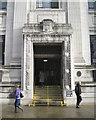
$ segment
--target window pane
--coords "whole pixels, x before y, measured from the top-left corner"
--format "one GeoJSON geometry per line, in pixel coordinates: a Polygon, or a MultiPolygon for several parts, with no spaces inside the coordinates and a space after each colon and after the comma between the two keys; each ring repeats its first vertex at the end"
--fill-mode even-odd
{"type": "Polygon", "coordinates": [[[92,64],[96,64],[96,36],[90,36],[91,46],[91,58],[92,64]]]}
{"type": "Polygon", "coordinates": [[[37,0],[36,3],[36,8],[50,8],[54,9],[55,8],[59,8],[59,5],[58,0],[53,1],[55,0],[37,0]]]}
{"type": "Polygon", "coordinates": [[[94,70],[93,73],[93,79],[95,83],[96,81],[96,70],[94,70]]]}
{"type": "Polygon", "coordinates": [[[36,8],[42,8],[44,6],[42,4],[42,0],[37,0],[36,3],[36,8]]]}
{"type": "Polygon", "coordinates": [[[2,71],[0,71],[0,82],[2,82],[2,71]]]}
{"type": "Polygon", "coordinates": [[[7,9],[7,2],[3,2],[2,5],[2,9],[7,9]]]}
{"type": "Polygon", "coordinates": [[[96,10],[96,1],[94,2],[88,2],[88,9],[91,10],[96,10]]]}
{"type": "Polygon", "coordinates": [[[5,45],[5,37],[6,36],[2,35],[0,37],[0,65],[4,65],[4,57],[5,45]]]}
{"type": "Polygon", "coordinates": [[[7,2],[0,2],[0,10],[6,10],[7,8],[7,2]]]}
{"type": "Polygon", "coordinates": [[[0,42],[0,64],[2,64],[2,42],[0,42]]]}
{"type": "Polygon", "coordinates": [[[43,8],[51,8],[51,4],[50,0],[46,1],[43,1],[43,8]]]}
{"type": "Polygon", "coordinates": [[[55,3],[53,0],[51,3],[51,8],[59,8],[58,0],[57,1],[55,0],[55,3]]]}

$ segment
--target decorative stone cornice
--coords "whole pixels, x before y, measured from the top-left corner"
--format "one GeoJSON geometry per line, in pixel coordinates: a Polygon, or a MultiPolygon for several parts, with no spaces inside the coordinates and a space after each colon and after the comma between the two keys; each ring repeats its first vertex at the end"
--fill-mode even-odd
{"type": "Polygon", "coordinates": [[[0,10],[0,15],[6,15],[7,13],[7,11],[5,10],[0,10]]]}
{"type": "Polygon", "coordinates": [[[6,27],[0,27],[0,32],[4,32],[2,33],[6,32],[6,27]]]}
{"type": "Polygon", "coordinates": [[[89,27],[89,31],[92,32],[96,33],[96,26],[94,27],[89,27]]]}
{"type": "Polygon", "coordinates": [[[89,10],[88,13],[91,14],[96,14],[96,10],[89,10]]]}
{"type": "Polygon", "coordinates": [[[75,65],[75,69],[79,69],[90,70],[96,70],[96,65],[75,65]]]}
{"type": "Polygon", "coordinates": [[[70,24],[57,24],[50,20],[45,20],[44,22],[44,19],[41,23],[37,24],[25,24],[23,28],[23,34],[30,34],[36,36],[41,36],[48,35],[52,36],[53,35],[58,35],[56,36],[61,35],[71,35],[73,32],[72,28],[70,24]]]}
{"type": "Polygon", "coordinates": [[[53,42],[51,43],[56,42],[58,43],[59,41],[59,43],[63,41],[66,41],[68,36],[63,35],[49,34],[39,34],[35,35],[26,33],[26,35],[25,33],[26,39],[24,40],[29,41],[36,43],[36,42],[39,43],[37,42],[43,43],[41,42],[45,43],[43,42],[48,43],[46,42],[50,43],[53,42]]]}

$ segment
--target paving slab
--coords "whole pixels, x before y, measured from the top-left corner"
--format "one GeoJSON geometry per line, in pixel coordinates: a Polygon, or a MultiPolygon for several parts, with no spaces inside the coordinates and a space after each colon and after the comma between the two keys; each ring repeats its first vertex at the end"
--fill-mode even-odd
{"type": "Polygon", "coordinates": [[[18,109],[18,111],[16,114],[14,111],[14,105],[3,104],[2,107],[2,118],[10,118],[10,119],[11,120],[11,118],[91,118],[95,118],[95,111],[94,111],[95,109],[94,104],[88,105],[81,105],[80,108],[75,108],[75,106],[69,106],[65,107],[67,106],[62,107],[58,106],[60,107],[54,106],[38,106],[34,107],[30,106],[32,107],[25,106],[21,106],[24,110],[23,112],[18,109]]]}

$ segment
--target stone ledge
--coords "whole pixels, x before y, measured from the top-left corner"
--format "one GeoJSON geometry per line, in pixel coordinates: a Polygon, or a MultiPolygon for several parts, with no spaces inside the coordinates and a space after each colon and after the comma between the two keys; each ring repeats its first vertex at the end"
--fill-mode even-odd
{"type": "Polygon", "coordinates": [[[2,82],[1,84],[0,82],[0,87],[15,87],[18,83],[20,86],[20,82],[2,82]]]}
{"type": "Polygon", "coordinates": [[[21,65],[6,65],[8,66],[3,65],[5,66],[0,66],[0,70],[9,69],[21,69],[21,65]]]}
{"type": "Polygon", "coordinates": [[[96,87],[96,83],[86,83],[84,84],[82,83],[81,87],[96,87]]]}
{"type": "MultiPolygon", "coordinates": [[[[96,87],[96,82],[80,82],[82,83],[81,87],[96,87]]],[[[75,85],[77,82],[76,80],[75,85]]]]}
{"type": "Polygon", "coordinates": [[[96,70],[96,65],[75,65],[75,69],[79,69],[90,70],[96,70]]]}

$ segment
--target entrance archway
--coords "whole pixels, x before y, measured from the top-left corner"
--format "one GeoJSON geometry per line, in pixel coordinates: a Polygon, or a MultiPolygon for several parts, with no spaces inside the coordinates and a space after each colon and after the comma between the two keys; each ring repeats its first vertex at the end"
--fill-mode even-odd
{"type": "Polygon", "coordinates": [[[35,85],[40,85],[40,73],[43,72],[44,78],[44,85],[60,85],[61,75],[61,58],[60,60],[61,56],[61,44],[48,44],[50,45],[46,44],[41,44],[39,45],[34,45],[34,54],[35,52],[34,58],[35,56],[34,61],[34,71],[35,85]]]}
{"type": "MultiPolygon", "coordinates": [[[[47,20],[41,23],[37,24],[26,24],[23,29],[24,39],[24,47],[23,51],[24,51],[22,62],[22,81],[21,79],[22,91],[23,89],[26,95],[27,92],[27,96],[28,100],[33,100],[36,98],[36,92],[35,90],[38,89],[34,86],[34,82],[36,84],[40,84],[38,83],[39,79],[39,76],[40,68],[44,67],[42,69],[48,72],[48,74],[50,73],[49,77],[51,78],[52,73],[57,73],[55,74],[54,74],[54,78],[53,82],[46,81],[46,84],[60,84],[59,87],[56,86],[56,88],[62,87],[61,88],[62,94],[61,94],[64,99],[65,92],[63,91],[67,88],[65,87],[68,86],[71,88],[71,66],[70,62],[71,58],[70,51],[70,36],[72,33],[72,29],[70,25],[61,24],[57,24],[51,21],[47,20]],[[44,64],[40,62],[43,60],[45,60],[43,59],[48,60],[48,63],[46,64],[46,68],[44,64]],[[56,76],[56,74],[58,74],[59,77],[56,76]],[[53,67],[55,69],[52,69],[52,65],[53,67]],[[53,71],[53,72],[49,72],[49,71],[53,71]],[[48,26],[49,24],[49,28],[48,26]],[[28,97],[29,94],[29,98],[28,97]],[[57,71],[59,72],[56,72],[57,71]]],[[[48,90],[48,87],[45,86],[47,93],[52,92],[52,90],[48,90]]],[[[37,91],[40,91],[39,88],[37,91]]],[[[57,96],[57,91],[55,91],[56,93],[57,96]]],[[[34,101],[32,102],[36,103],[34,101]]]]}

